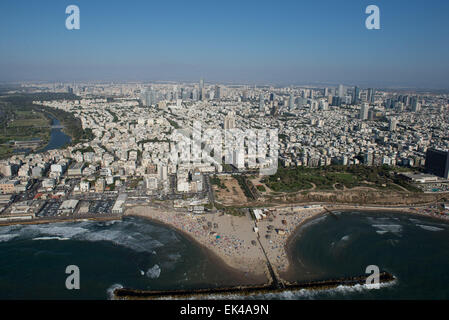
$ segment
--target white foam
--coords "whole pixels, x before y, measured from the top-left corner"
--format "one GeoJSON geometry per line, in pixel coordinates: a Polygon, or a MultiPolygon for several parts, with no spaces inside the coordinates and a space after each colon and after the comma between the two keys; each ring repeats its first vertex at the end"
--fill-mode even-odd
{"type": "Polygon", "coordinates": [[[107,296],[109,300],[113,300],[114,298],[114,292],[116,289],[120,289],[124,287],[120,284],[113,284],[112,286],[107,289],[107,296]]]}
{"type": "Polygon", "coordinates": [[[18,234],[0,234],[0,242],[6,242],[18,237],[18,234]]]}
{"type": "Polygon", "coordinates": [[[446,229],[442,228],[441,228],[433,226],[430,226],[418,224],[415,226],[417,226],[425,230],[430,231],[442,231],[446,229]]]}
{"type": "Polygon", "coordinates": [[[54,236],[52,237],[41,237],[33,238],[32,240],[36,241],[37,240],[68,240],[71,238],[60,237],[54,236]]]}
{"type": "Polygon", "coordinates": [[[122,222],[122,220],[112,220],[110,221],[106,221],[102,224],[105,226],[109,226],[122,222]]]}
{"type": "Polygon", "coordinates": [[[393,220],[397,220],[397,219],[389,217],[366,217],[367,220],[374,224],[384,224],[389,222],[393,222],[393,220]]]}
{"type": "MultiPolygon", "coordinates": [[[[138,252],[147,252],[156,254],[154,249],[163,247],[165,243],[171,242],[169,240],[165,240],[161,237],[160,241],[151,238],[155,229],[152,225],[137,223],[133,221],[125,221],[117,225],[117,221],[101,222],[85,221],[87,222],[70,222],[56,223],[45,225],[31,225],[11,226],[0,228],[0,242],[4,242],[16,238],[34,240],[64,240],[71,239],[81,241],[107,241],[117,245],[125,247],[138,252]],[[133,232],[128,232],[131,226],[133,232]]],[[[160,236],[163,236],[163,231],[160,236]]]]}
{"type": "Polygon", "coordinates": [[[109,230],[104,230],[82,234],[81,236],[75,239],[95,242],[100,241],[106,241],[111,242],[117,245],[129,248],[135,251],[142,252],[152,252],[156,248],[164,246],[165,245],[155,239],[142,241],[140,238],[138,233],[133,233],[133,235],[128,235],[125,231],[119,230],[111,230],[107,229],[109,230]]]}
{"type": "MultiPolygon", "coordinates": [[[[320,299],[324,296],[333,298],[338,295],[342,295],[367,292],[371,290],[379,290],[395,285],[397,280],[391,281],[393,282],[379,284],[379,289],[370,284],[357,284],[352,286],[342,285],[332,289],[314,290],[303,289],[299,290],[286,290],[279,293],[272,293],[248,295],[244,295],[234,294],[230,295],[220,294],[212,294],[205,299],[217,300],[246,300],[255,299],[260,300],[275,299],[288,300],[309,299],[313,299],[317,298],[320,299]]],[[[189,298],[189,300],[204,299],[204,297],[200,296],[196,297],[194,296],[189,298]]]]}
{"type": "Polygon", "coordinates": [[[371,226],[377,229],[380,229],[380,231],[390,232],[396,234],[400,234],[402,230],[402,226],[401,225],[387,224],[376,224],[371,226]]]}
{"type": "Polygon", "coordinates": [[[148,269],[146,273],[146,276],[152,279],[156,279],[160,276],[161,272],[161,268],[157,264],[150,268],[148,269]]]}
{"type": "Polygon", "coordinates": [[[21,231],[21,236],[28,237],[33,237],[33,239],[36,235],[57,236],[67,238],[71,238],[75,236],[83,233],[87,233],[89,230],[85,228],[75,226],[54,224],[52,225],[37,225],[24,227],[21,231]]]}
{"type": "Polygon", "coordinates": [[[342,241],[348,241],[350,239],[350,235],[346,235],[344,236],[339,240],[342,241]]]}
{"type": "Polygon", "coordinates": [[[328,216],[327,215],[324,215],[320,216],[311,220],[307,221],[303,226],[303,228],[307,228],[306,227],[314,225],[327,219],[328,216]]]}

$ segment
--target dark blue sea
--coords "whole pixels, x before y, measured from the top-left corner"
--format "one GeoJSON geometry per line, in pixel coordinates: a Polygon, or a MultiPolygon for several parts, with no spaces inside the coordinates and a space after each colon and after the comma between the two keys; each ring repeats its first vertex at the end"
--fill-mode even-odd
{"type": "MultiPolygon", "coordinates": [[[[201,247],[173,229],[138,218],[129,217],[121,221],[97,222],[93,221],[60,223],[44,225],[22,225],[0,227],[0,299],[109,299],[115,287],[125,287],[154,290],[167,289],[189,289],[238,284],[246,279],[229,271],[201,247]],[[77,265],[80,270],[80,290],[68,290],[65,286],[66,275],[65,268],[69,265],[77,265]]],[[[289,274],[290,280],[300,280],[327,279],[364,274],[367,265],[377,265],[380,269],[392,273],[397,279],[394,283],[382,286],[378,289],[370,289],[365,286],[344,287],[323,291],[301,291],[250,297],[272,299],[449,299],[449,225],[439,220],[395,213],[379,212],[362,213],[358,212],[340,212],[335,216],[322,216],[310,221],[300,229],[290,246],[293,268],[289,274]]],[[[249,298],[234,296],[210,298],[249,298]]]]}

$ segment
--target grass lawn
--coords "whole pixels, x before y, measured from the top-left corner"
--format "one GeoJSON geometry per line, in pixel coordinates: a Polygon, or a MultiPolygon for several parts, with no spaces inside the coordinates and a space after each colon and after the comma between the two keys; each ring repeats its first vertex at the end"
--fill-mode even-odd
{"type": "Polygon", "coordinates": [[[286,168],[279,168],[276,174],[271,176],[266,177],[262,180],[269,188],[276,192],[295,192],[312,188],[312,184],[316,186],[316,190],[335,190],[334,187],[339,190],[343,190],[345,188],[350,189],[356,187],[369,187],[384,190],[404,191],[391,183],[399,183],[410,191],[415,191],[416,188],[412,188],[403,181],[398,181],[391,172],[397,169],[385,166],[378,167],[356,166],[328,166],[326,167],[310,168],[306,167],[286,168]]]}

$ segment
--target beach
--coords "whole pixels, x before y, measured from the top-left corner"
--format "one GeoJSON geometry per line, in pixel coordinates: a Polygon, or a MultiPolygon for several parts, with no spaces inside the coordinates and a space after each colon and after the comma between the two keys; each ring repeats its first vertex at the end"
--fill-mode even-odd
{"type": "MultiPolygon", "coordinates": [[[[262,219],[256,220],[248,213],[242,216],[237,216],[220,213],[194,214],[186,210],[160,206],[142,205],[130,207],[125,211],[124,216],[135,216],[145,218],[172,228],[184,235],[190,240],[200,245],[211,261],[224,268],[225,272],[234,274],[236,278],[241,279],[241,283],[262,284],[270,283],[274,277],[281,281],[292,280],[291,274],[292,268],[290,244],[301,235],[300,229],[306,222],[319,216],[341,211],[387,211],[402,214],[417,215],[447,220],[448,216],[437,215],[437,209],[431,214],[432,210],[428,207],[415,208],[403,207],[342,205],[322,203],[318,204],[284,204],[261,209],[264,214],[262,219]]],[[[41,220],[13,222],[4,222],[3,225],[18,224],[33,224],[83,220],[89,219],[73,219],[41,220]]],[[[88,220],[112,220],[122,218],[115,216],[91,218],[88,220]]]]}
{"type": "Polygon", "coordinates": [[[232,268],[257,277],[264,276],[267,282],[271,281],[267,264],[267,256],[276,276],[289,269],[289,260],[286,249],[287,240],[302,223],[316,216],[325,212],[323,208],[286,207],[272,208],[267,213],[267,219],[255,222],[249,216],[236,216],[220,214],[193,215],[187,212],[178,212],[173,210],[157,208],[146,206],[138,206],[127,209],[125,215],[144,217],[167,225],[187,235],[212,252],[227,265],[232,268]],[[254,232],[254,227],[258,227],[258,233],[254,232]],[[282,230],[279,234],[276,230],[282,230]]]}
{"type": "Polygon", "coordinates": [[[372,206],[339,205],[333,204],[297,205],[291,204],[271,207],[264,210],[265,218],[257,221],[248,216],[236,216],[219,213],[200,215],[195,215],[189,212],[182,212],[167,208],[144,206],[137,206],[128,209],[124,214],[148,218],[167,225],[183,233],[209,250],[228,266],[238,271],[258,277],[265,277],[266,281],[271,281],[271,277],[268,269],[267,262],[271,265],[273,271],[278,279],[284,281],[291,278],[291,265],[289,244],[300,235],[299,228],[308,221],[321,215],[342,211],[382,211],[394,212],[402,214],[417,215],[447,220],[445,216],[432,215],[423,208],[372,206]],[[257,233],[253,230],[256,226],[257,233]]]}

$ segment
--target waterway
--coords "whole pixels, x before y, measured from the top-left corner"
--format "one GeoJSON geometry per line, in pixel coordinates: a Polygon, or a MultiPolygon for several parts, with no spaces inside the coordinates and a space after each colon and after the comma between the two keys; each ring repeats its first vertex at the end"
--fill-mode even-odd
{"type": "MultiPolygon", "coordinates": [[[[52,128],[51,131],[49,143],[43,148],[37,151],[38,152],[44,152],[50,150],[58,149],[70,143],[71,141],[71,137],[64,133],[61,128],[52,128]]],[[[52,126],[60,126],[61,124],[59,120],[54,117],[50,115],[49,116],[52,121],[52,126]]]]}

